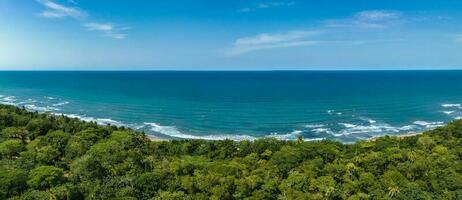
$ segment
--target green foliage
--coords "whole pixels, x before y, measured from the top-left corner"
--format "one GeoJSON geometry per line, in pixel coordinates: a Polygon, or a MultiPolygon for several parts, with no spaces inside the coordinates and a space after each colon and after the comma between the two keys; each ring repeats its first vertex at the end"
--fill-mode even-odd
{"type": "Polygon", "coordinates": [[[56,167],[50,166],[40,166],[30,171],[29,178],[27,182],[30,187],[36,189],[44,189],[52,187],[60,184],[64,182],[63,171],[62,169],[56,167]]]}
{"type": "Polygon", "coordinates": [[[446,126],[412,137],[383,137],[370,141],[363,141],[347,145],[331,141],[305,142],[301,139],[294,141],[281,141],[274,139],[235,142],[230,140],[218,141],[190,140],[150,141],[144,134],[120,127],[102,126],[62,116],[27,112],[23,109],[0,105],[0,199],[207,199],[349,199],[353,200],[372,199],[462,199],[462,121],[455,121],[446,126]]]}
{"type": "Polygon", "coordinates": [[[5,163],[4,162],[0,163],[0,199],[5,199],[12,196],[18,195],[24,190],[27,188],[27,172],[24,170],[15,168],[11,166],[9,166],[5,163]]]}
{"type": "Polygon", "coordinates": [[[26,142],[28,139],[29,134],[27,130],[25,128],[11,127],[7,127],[0,132],[0,141],[8,139],[18,139],[24,142],[26,142]]]}
{"type": "Polygon", "coordinates": [[[18,156],[24,147],[21,141],[19,140],[14,139],[12,140],[8,140],[0,143],[0,158],[11,158],[15,156],[18,156]]]}

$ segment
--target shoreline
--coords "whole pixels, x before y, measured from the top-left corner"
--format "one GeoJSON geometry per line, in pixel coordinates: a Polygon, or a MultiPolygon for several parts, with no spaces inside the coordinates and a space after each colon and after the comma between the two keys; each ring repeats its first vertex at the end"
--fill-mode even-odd
{"type": "MultiPolygon", "coordinates": [[[[55,116],[64,116],[73,119],[81,120],[82,121],[95,123],[100,126],[106,126],[111,125],[109,126],[123,127],[131,130],[135,132],[143,132],[132,127],[122,124],[100,123],[94,118],[90,117],[89,119],[85,119],[81,117],[71,114],[57,113],[50,111],[42,112],[44,111],[33,110],[23,107],[16,105],[12,105],[4,104],[0,103],[0,105],[4,105],[18,107],[16,108],[24,109],[29,112],[36,112],[44,114],[47,114],[55,116]]],[[[303,138],[303,140],[307,142],[312,141],[324,141],[322,140],[337,141],[346,144],[359,142],[362,141],[374,141],[378,138],[387,136],[391,137],[395,137],[402,138],[420,135],[429,130],[433,130],[435,128],[431,128],[431,129],[419,131],[420,132],[412,132],[404,133],[399,135],[391,134],[383,134],[371,137],[372,138],[358,139],[353,142],[346,142],[339,140],[335,138],[321,138],[311,139],[303,138]]],[[[160,137],[147,133],[143,131],[145,136],[151,141],[155,141],[159,142],[166,141],[170,141],[178,139],[179,140],[198,140],[194,138],[164,138],[160,137]]],[[[279,140],[292,141],[298,140],[297,138],[293,139],[284,139],[275,137],[267,136],[263,136],[261,137],[257,137],[253,139],[248,139],[250,141],[261,139],[270,138],[275,138],[279,140]]],[[[224,138],[216,140],[224,140],[243,141],[247,139],[242,140],[235,140],[231,138],[224,138]]],[[[198,139],[201,140],[213,141],[215,139],[198,139]]]]}
{"type": "MultiPolygon", "coordinates": [[[[404,139],[404,138],[416,136],[421,135],[427,131],[422,131],[420,132],[411,132],[400,135],[390,135],[386,134],[378,136],[377,136],[364,140],[361,141],[374,141],[378,139],[379,138],[387,136],[392,137],[396,137],[400,139],[404,139]]],[[[430,129],[430,130],[434,130],[435,128],[434,129],[430,129]]],[[[357,140],[360,141],[362,140],[357,140]]]]}
{"type": "Polygon", "coordinates": [[[151,141],[158,142],[168,141],[172,141],[169,139],[165,139],[157,137],[147,134],[144,135],[151,141]]]}

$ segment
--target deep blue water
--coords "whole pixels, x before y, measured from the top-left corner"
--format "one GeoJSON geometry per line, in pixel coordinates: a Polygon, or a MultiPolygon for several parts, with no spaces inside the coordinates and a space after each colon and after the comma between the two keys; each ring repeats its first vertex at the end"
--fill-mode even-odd
{"type": "Polygon", "coordinates": [[[163,138],[250,139],[261,137],[276,137],[282,139],[295,139],[300,135],[309,140],[327,138],[347,142],[388,134],[394,135],[420,131],[436,127],[462,116],[462,71],[282,71],[260,72],[194,72],[140,71],[138,72],[0,72],[0,103],[23,106],[30,110],[45,111],[64,114],[86,120],[93,120],[103,124],[108,123],[127,126],[145,131],[151,135],[163,138]]]}

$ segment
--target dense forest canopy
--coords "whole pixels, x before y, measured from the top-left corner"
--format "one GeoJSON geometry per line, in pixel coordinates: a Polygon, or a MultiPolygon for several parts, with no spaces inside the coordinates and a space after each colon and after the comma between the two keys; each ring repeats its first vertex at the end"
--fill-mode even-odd
{"type": "Polygon", "coordinates": [[[218,141],[191,140],[151,141],[144,134],[120,127],[102,126],[62,116],[56,116],[29,112],[23,109],[10,106],[0,106],[0,199],[270,199],[452,199],[462,199],[462,121],[455,121],[446,126],[411,137],[382,137],[372,141],[361,141],[354,144],[344,144],[332,141],[305,142],[301,141],[282,141],[271,139],[235,142],[230,140],[218,141]]]}

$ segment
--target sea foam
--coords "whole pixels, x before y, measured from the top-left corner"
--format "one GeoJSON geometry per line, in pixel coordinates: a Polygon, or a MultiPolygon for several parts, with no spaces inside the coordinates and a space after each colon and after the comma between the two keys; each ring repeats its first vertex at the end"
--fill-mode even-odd
{"type": "Polygon", "coordinates": [[[28,104],[24,105],[24,107],[25,108],[30,111],[46,112],[59,111],[60,109],[54,107],[48,106],[39,106],[32,104],[28,104]]]}
{"type": "Polygon", "coordinates": [[[16,106],[17,104],[18,103],[14,103],[17,101],[15,96],[3,96],[0,100],[0,102],[1,104],[10,105],[16,106]]]}
{"type": "Polygon", "coordinates": [[[146,125],[150,126],[152,131],[168,136],[176,138],[185,139],[194,139],[215,140],[223,140],[227,139],[239,141],[244,140],[255,140],[256,138],[252,136],[244,135],[208,135],[200,136],[185,134],[179,131],[176,127],[172,126],[162,126],[156,123],[143,123],[146,125]]]}
{"type": "Polygon", "coordinates": [[[330,135],[334,135],[334,132],[329,128],[317,128],[310,130],[312,131],[319,134],[321,133],[325,133],[330,135]]]}
{"type": "Polygon", "coordinates": [[[51,104],[54,106],[61,106],[69,104],[69,102],[68,101],[64,101],[62,102],[58,102],[60,103],[51,104]]]}
{"type": "Polygon", "coordinates": [[[455,112],[456,111],[440,111],[443,113],[449,115],[455,112]]]}
{"type": "Polygon", "coordinates": [[[417,125],[422,126],[428,129],[433,128],[444,126],[444,122],[434,122],[418,121],[414,121],[413,123],[417,125]]]}
{"type": "Polygon", "coordinates": [[[461,107],[461,104],[442,104],[441,106],[446,108],[451,107],[461,107]]]}
{"type": "Polygon", "coordinates": [[[70,118],[74,118],[79,119],[83,121],[90,122],[95,122],[99,125],[112,125],[120,127],[124,126],[127,127],[131,127],[119,121],[114,120],[107,118],[97,118],[85,116],[83,116],[75,114],[69,114],[57,113],[53,113],[56,115],[62,115],[70,118]]]}
{"type": "Polygon", "coordinates": [[[308,124],[303,127],[310,128],[319,128],[327,126],[324,124],[308,124]]]}

